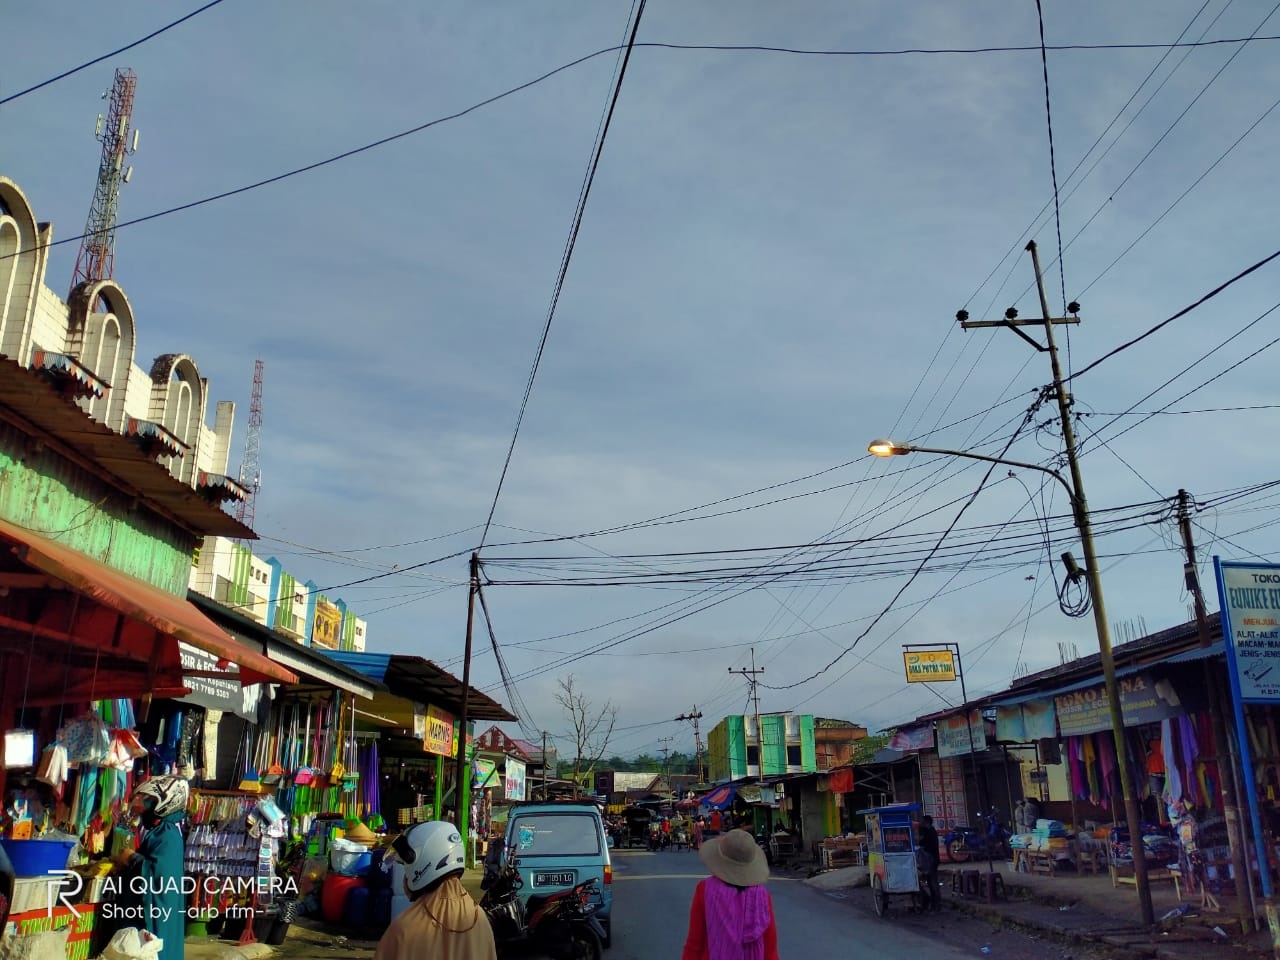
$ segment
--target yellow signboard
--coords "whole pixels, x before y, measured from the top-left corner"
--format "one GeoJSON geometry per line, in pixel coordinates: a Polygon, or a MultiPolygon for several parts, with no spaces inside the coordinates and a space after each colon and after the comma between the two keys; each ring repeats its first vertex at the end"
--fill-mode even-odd
{"type": "Polygon", "coordinates": [[[452,714],[434,706],[427,706],[427,734],[424,743],[424,752],[448,757],[456,755],[455,720],[452,714]]]}
{"type": "Polygon", "coordinates": [[[338,649],[340,633],[342,621],[342,613],[339,608],[325,600],[321,599],[316,602],[312,635],[312,645],[328,649],[338,649]]]}
{"type": "Polygon", "coordinates": [[[905,650],[903,655],[907,682],[943,682],[956,680],[955,657],[952,650],[905,650]]]}

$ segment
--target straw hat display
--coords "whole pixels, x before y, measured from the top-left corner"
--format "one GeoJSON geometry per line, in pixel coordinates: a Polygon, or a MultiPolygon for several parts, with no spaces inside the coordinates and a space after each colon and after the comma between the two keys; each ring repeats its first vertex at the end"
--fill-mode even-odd
{"type": "Polygon", "coordinates": [[[363,822],[353,820],[344,832],[344,838],[352,842],[372,846],[379,844],[384,839],[368,828],[363,822]]]}
{"type": "Polygon", "coordinates": [[[765,883],[769,876],[770,870],[764,853],[750,833],[740,829],[734,829],[721,836],[704,842],[698,852],[701,860],[714,876],[731,885],[742,887],[756,886],[765,883]]]}

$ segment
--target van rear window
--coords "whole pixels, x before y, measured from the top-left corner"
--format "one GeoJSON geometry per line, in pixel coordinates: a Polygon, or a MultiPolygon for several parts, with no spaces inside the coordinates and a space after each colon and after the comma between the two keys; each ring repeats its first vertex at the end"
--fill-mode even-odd
{"type": "Polygon", "coordinates": [[[521,815],[516,818],[512,830],[512,841],[516,857],[537,856],[597,856],[601,853],[600,834],[595,817],[571,814],[547,813],[521,815]]]}

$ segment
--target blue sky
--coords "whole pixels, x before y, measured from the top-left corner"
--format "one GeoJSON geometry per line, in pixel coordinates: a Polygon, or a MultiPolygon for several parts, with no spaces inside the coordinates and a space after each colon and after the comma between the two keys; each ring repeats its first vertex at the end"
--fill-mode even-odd
{"type": "MultiPolygon", "coordinates": [[[[1052,196],[1040,52],[845,57],[639,48],[633,55],[489,542],[493,579],[525,578],[496,557],[583,556],[621,576],[658,563],[605,556],[810,543],[849,523],[847,536],[944,530],[984,470],[966,461],[867,460],[866,442],[890,432],[941,447],[998,450],[1049,373],[1048,362],[1007,331],[961,333],[952,317],[964,305],[976,319],[1038,312],[1027,256],[1001,260],[1034,220],[1054,311],[1074,297],[1084,305],[1063,360],[1076,370],[1272,252],[1279,111],[1267,115],[1153,228],[1153,223],[1273,105],[1280,82],[1275,40],[1173,51],[1092,153],[1086,153],[1164,55],[1163,49],[1049,51],[1048,64],[1065,255],[1060,283],[1053,214],[1035,218],[1052,196]],[[846,464],[822,476],[727,504],[759,508],[550,546],[495,545],[634,523],[846,464]]],[[[264,189],[120,231],[115,273],[136,307],[140,364],[173,349],[193,354],[217,399],[236,399],[238,460],[255,357],[266,361],[261,547],[325,587],[472,548],[491,502],[617,59],[608,53],[460,119],[264,189]]],[[[18,181],[59,239],[81,232],[97,166],[93,123],[115,66],[138,72],[136,174],[120,202],[125,220],[252,182],[454,112],[625,38],[629,3],[358,4],[227,1],[137,49],[0,108],[0,171],[18,181]]],[[[872,580],[775,581],[726,599],[683,587],[488,586],[489,609],[533,726],[563,734],[568,723],[552,700],[557,679],[572,671],[594,699],[619,705],[618,751],[692,742],[687,727],[653,724],[698,704],[709,719],[743,709],[746,685],[726,672],[756,656],[774,687],[800,681],[850,645],[913,569],[884,547],[895,576],[872,580]],[[568,666],[560,660],[662,616],[644,610],[720,598],[725,602],[568,666]]],[[[1046,559],[1079,544],[1055,534],[1050,550],[921,575],[836,668],[792,690],[763,690],[763,710],[796,708],[882,727],[956,700],[958,691],[902,683],[901,642],[958,641],[974,693],[1057,662],[1059,641],[1096,650],[1092,621],[1059,613],[1046,559]]],[[[1039,42],[1035,3],[654,3],[646,6],[639,41],[856,50],[1029,46],[1039,42]]],[[[1089,439],[1109,418],[1083,417],[1084,474],[1095,511],[1159,499],[1185,488],[1198,498],[1278,478],[1275,409],[1154,416],[1107,447],[1089,439]]],[[[1273,264],[1073,384],[1079,412],[1119,413],[1276,304],[1280,267],[1273,264]]],[[[58,1],[8,10],[0,98],[151,31],[192,7],[129,0],[87,19],[82,5],[58,1]]],[[[1046,3],[1048,44],[1171,43],[1194,18],[1186,39],[1280,35],[1270,2],[1046,3]]],[[[371,646],[455,662],[464,631],[466,557],[338,591],[370,620],[371,646]]],[[[1100,540],[1110,620],[1160,630],[1188,615],[1173,526],[1141,517],[1100,540]]],[[[1273,557],[1277,499],[1261,492],[1198,515],[1204,555],[1273,557]]],[[[1271,405],[1274,355],[1265,351],[1169,410],[1271,405]]],[[[1279,310],[1136,409],[1154,411],[1273,340],[1279,310]]],[[[1027,522],[1036,516],[1023,488],[1000,470],[957,526],[1027,522]]],[[[1047,464],[1061,445],[1043,408],[1008,455],[1047,464]]],[[[491,655],[479,657],[475,679],[505,701],[491,655]]],[[[70,281],[72,243],[52,252],[51,282],[70,281]]],[[[1050,489],[1034,511],[1064,514],[1063,496],[1050,489]]],[[[1019,473],[1036,495],[1043,476],[1019,473]]]]}

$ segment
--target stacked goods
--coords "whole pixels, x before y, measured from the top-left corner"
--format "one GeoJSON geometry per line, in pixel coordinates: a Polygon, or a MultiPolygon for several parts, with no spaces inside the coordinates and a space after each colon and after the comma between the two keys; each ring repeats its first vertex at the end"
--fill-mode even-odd
{"type": "Polygon", "coordinates": [[[1064,825],[1059,820],[1037,819],[1035,828],[1032,833],[1032,849],[1051,853],[1055,859],[1070,859],[1071,855],[1069,834],[1064,825]]]}

